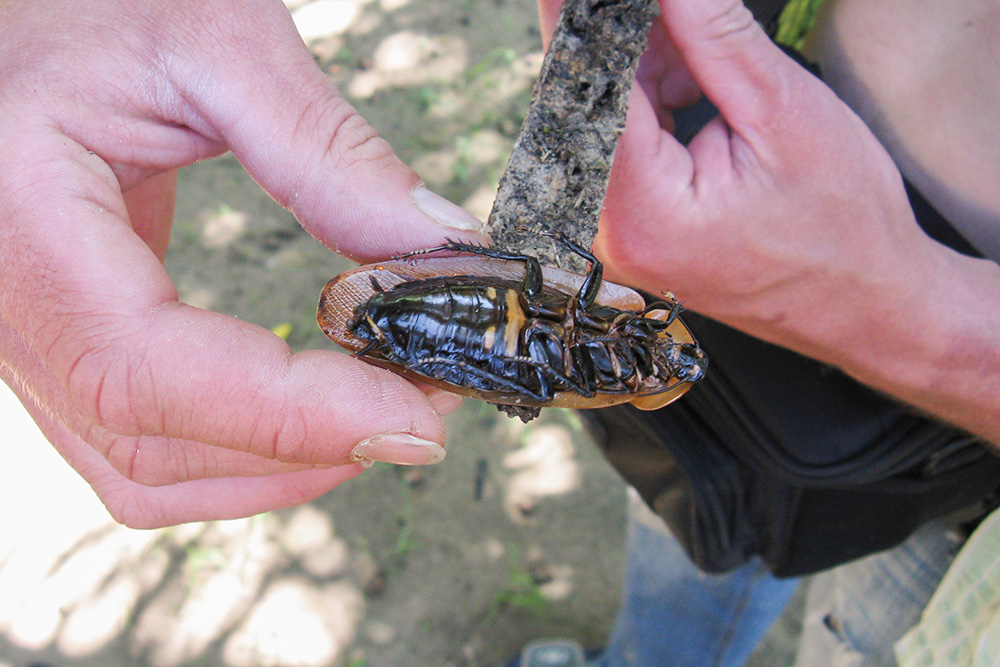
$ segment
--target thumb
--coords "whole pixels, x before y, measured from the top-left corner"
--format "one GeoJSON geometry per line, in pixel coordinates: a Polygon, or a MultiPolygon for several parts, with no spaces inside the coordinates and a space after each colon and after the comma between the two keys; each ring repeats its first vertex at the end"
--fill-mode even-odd
{"type": "Polygon", "coordinates": [[[760,128],[784,96],[788,94],[789,83],[802,80],[800,69],[770,40],[741,0],[660,0],[661,17],[671,38],[702,91],[717,106],[729,125],[738,131],[742,128],[760,128]]]}
{"type": "MultiPolygon", "coordinates": [[[[252,3],[253,20],[231,22],[234,34],[225,36],[235,50],[247,56],[245,60],[235,56],[217,62],[214,68],[175,72],[175,85],[181,88],[248,171],[274,199],[293,212],[309,233],[339,253],[363,261],[441,242],[443,236],[472,240],[483,226],[475,217],[427,190],[417,175],[396,157],[391,148],[339,93],[318,67],[298,35],[286,9],[280,1],[252,3]]],[[[236,3],[234,11],[243,12],[244,3],[236,3]]]]}

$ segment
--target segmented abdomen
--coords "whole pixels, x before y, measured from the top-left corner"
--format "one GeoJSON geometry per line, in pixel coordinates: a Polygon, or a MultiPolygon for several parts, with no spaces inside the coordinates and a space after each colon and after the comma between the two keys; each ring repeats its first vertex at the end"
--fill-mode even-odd
{"type": "Polygon", "coordinates": [[[525,370],[516,357],[521,357],[520,337],[526,318],[520,303],[519,291],[503,285],[452,284],[434,281],[415,281],[397,289],[374,295],[362,308],[366,317],[359,312],[355,320],[355,333],[366,339],[379,339],[367,319],[371,318],[384,340],[378,350],[389,358],[395,357],[422,373],[458,384],[489,387],[475,369],[510,378],[525,379],[525,370]]]}

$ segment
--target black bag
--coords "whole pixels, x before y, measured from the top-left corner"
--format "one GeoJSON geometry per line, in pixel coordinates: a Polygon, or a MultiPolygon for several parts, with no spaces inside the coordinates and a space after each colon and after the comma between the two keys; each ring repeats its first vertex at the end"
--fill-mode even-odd
{"type": "Polygon", "coordinates": [[[687,319],[710,357],[707,376],[676,403],[651,413],[624,406],[584,412],[594,425],[605,456],[665,522],[698,567],[712,573],[735,568],[757,554],[777,576],[797,576],[823,570],[900,543],[925,522],[967,508],[976,516],[995,506],[1000,479],[1000,458],[986,445],[962,431],[923,416],[867,388],[833,368],[690,313],[687,319]]]}
{"type": "MultiPolygon", "coordinates": [[[[758,554],[778,576],[796,576],[822,570],[898,544],[925,522],[963,509],[976,516],[996,507],[1000,480],[1000,457],[996,450],[967,433],[923,415],[864,386],[834,368],[744,334],[693,312],[683,316],[711,360],[705,377],[676,403],[651,413],[625,406],[582,412],[594,425],[606,457],[665,521],[696,564],[708,573],[729,570],[758,554]]],[[[915,189],[906,186],[917,220],[930,236],[964,254],[979,255],[915,189]]],[[[690,137],[717,112],[704,102],[676,116],[676,136],[682,141],[690,137]]],[[[808,70],[819,72],[792,53],[808,70]]]]}

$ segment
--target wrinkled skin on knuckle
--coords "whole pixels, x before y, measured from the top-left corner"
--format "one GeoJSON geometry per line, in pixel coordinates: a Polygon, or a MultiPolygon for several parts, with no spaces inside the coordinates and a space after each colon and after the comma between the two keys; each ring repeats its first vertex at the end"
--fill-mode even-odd
{"type": "Polygon", "coordinates": [[[124,436],[109,434],[105,438],[105,457],[115,470],[125,478],[142,486],[149,487],[164,486],[204,476],[211,476],[210,471],[205,469],[204,463],[191,461],[184,446],[174,446],[162,439],[145,436],[124,436]],[[165,456],[162,452],[163,448],[168,452],[165,456]]]}
{"type": "Polygon", "coordinates": [[[728,40],[736,47],[745,40],[753,38],[753,34],[758,28],[752,12],[739,0],[731,0],[728,4],[721,8],[704,22],[702,28],[702,38],[709,40],[728,40]]]}
{"type": "Polygon", "coordinates": [[[87,340],[88,347],[69,363],[65,383],[70,396],[80,413],[95,426],[115,434],[136,436],[145,433],[163,431],[163,416],[155,392],[155,379],[150,375],[144,354],[133,346],[123,345],[121,340],[110,340],[101,346],[93,336],[87,340]]]}
{"type": "Polygon", "coordinates": [[[283,408],[280,412],[280,420],[272,427],[270,433],[263,434],[260,440],[268,443],[268,451],[258,451],[253,453],[277,461],[287,463],[319,463],[323,461],[316,461],[317,453],[316,443],[322,443],[323,434],[310,427],[311,420],[307,413],[309,409],[301,404],[283,408]]]}
{"type": "Polygon", "coordinates": [[[314,154],[301,162],[301,170],[285,183],[275,183],[270,193],[282,206],[289,209],[302,220],[307,220],[314,214],[309,208],[316,201],[331,197],[330,187],[340,193],[338,198],[355,196],[350,181],[363,175],[371,179],[371,167],[377,170],[381,164],[390,169],[401,164],[390,146],[358,112],[331,87],[317,91],[310,82],[306,82],[300,98],[308,101],[296,121],[290,141],[303,143],[314,154]],[[314,172],[318,165],[322,165],[322,170],[330,175],[330,180],[317,180],[314,172]],[[316,188],[328,188],[320,192],[316,188]]]}
{"type": "Polygon", "coordinates": [[[387,159],[396,160],[391,147],[357,111],[353,106],[331,89],[326,96],[316,99],[309,105],[299,122],[299,127],[310,135],[314,133],[328,137],[324,150],[323,163],[333,164],[338,171],[349,171],[352,166],[360,163],[379,162],[387,159]]]}
{"type": "MultiPolygon", "coordinates": [[[[344,419],[360,411],[355,407],[342,402],[331,405],[327,396],[328,388],[323,386],[300,386],[294,380],[297,374],[296,364],[302,364],[300,355],[292,355],[280,381],[275,378],[271,387],[261,387],[260,391],[274,390],[281,398],[277,400],[268,419],[255,420],[248,415],[249,422],[224,425],[222,429],[233,432],[242,429],[248,451],[257,456],[284,463],[299,464],[340,464],[348,462],[349,452],[330,451],[331,445],[348,435],[341,426],[344,419]]],[[[341,388],[337,396],[357,397],[360,390],[351,381],[352,375],[333,368],[336,379],[335,386],[341,388]]]]}

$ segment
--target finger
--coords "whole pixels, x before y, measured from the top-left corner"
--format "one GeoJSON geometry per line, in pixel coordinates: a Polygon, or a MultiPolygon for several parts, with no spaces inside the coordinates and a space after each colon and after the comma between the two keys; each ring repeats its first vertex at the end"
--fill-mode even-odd
{"type": "Polygon", "coordinates": [[[463,396],[442,390],[420,383],[415,383],[418,388],[423,392],[439,414],[445,416],[458,409],[463,404],[463,396]]]}
{"type": "Polygon", "coordinates": [[[95,449],[124,477],[145,486],[161,486],[203,478],[233,476],[252,477],[309,469],[315,466],[304,464],[289,464],[196,441],[147,436],[123,436],[94,425],[79,413],[65,388],[57,380],[50,369],[6,326],[0,325],[0,348],[4,353],[0,373],[0,379],[12,387],[23,403],[34,407],[33,413],[44,413],[46,419],[58,421],[61,426],[95,449]],[[42,403],[45,407],[44,411],[39,408],[42,403]]]}
{"type": "MultiPolygon", "coordinates": [[[[253,477],[310,469],[317,466],[306,464],[291,464],[195,441],[153,436],[123,436],[94,425],[80,415],[66,391],[42,362],[5,327],[0,326],[0,346],[4,351],[4,364],[0,368],[0,378],[14,388],[25,404],[30,404],[32,396],[43,397],[47,419],[57,419],[62,427],[84,440],[99,453],[124,477],[145,486],[161,486],[205,478],[234,476],[253,477]]],[[[418,384],[438,413],[444,415],[458,408],[462,397],[429,386],[418,384]]]]}
{"type": "Polygon", "coordinates": [[[354,446],[375,436],[405,435],[416,451],[433,451],[420,443],[444,443],[441,419],[421,391],[395,375],[331,351],[291,355],[285,342],[265,329],[176,302],[176,293],[161,264],[121,217],[126,213],[112,183],[96,176],[75,159],[52,160],[61,151],[84,152],[63,138],[52,145],[36,141],[28,142],[46,156],[42,162],[25,154],[23,163],[33,170],[35,181],[22,192],[24,204],[11,220],[12,228],[31,232],[5,238],[4,284],[16,286],[5,302],[17,330],[35,352],[42,356],[71,397],[76,408],[95,425],[121,435],[165,437],[196,441],[287,463],[318,465],[348,464],[354,446]],[[55,181],[75,184],[68,195],[52,185],[55,181]]]}
{"type": "Polygon", "coordinates": [[[53,442],[67,461],[90,485],[116,521],[132,528],[149,529],[196,521],[236,519],[308,502],[363,472],[364,466],[357,464],[332,468],[288,472],[259,477],[226,477],[196,480],[166,486],[148,487],[123,477],[98,452],[35,405],[26,405],[48,440],[53,442]]]}
{"type": "Polygon", "coordinates": [[[433,245],[446,236],[474,240],[483,226],[475,217],[425,189],[417,175],[399,160],[390,147],[328,81],[298,37],[289,14],[280,2],[255,3],[256,19],[238,27],[226,45],[255,55],[255,76],[247,76],[244,60],[226,55],[209,68],[192,71],[177,68],[168,72],[184,97],[217,130],[249,172],[280,203],[290,209],[314,236],[339,253],[361,261],[382,258],[405,250],[433,245]],[[265,23],[273,28],[262,32],[256,27],[265,23]]]}
{"type": "Polygon", "coordinates": [[[656,111],[661,125],[670,132],[673,128],[672,112],[695,103],[701,96],[701,92],[666,32],[662,22],[655,19],[648,34],[647,48],[640,60],[636,74],[636,81],[643,89],[656,111]]]}
{"type": "Polygon", "coordinates": [[[794,86],[810,78],[801,76],[799,68],[774,45],[741,0],[660,0],[663,21],[673,43],[677,46],[699,87],[715,104],[732,127],[737,130],[758,128],[773,115],[774,110],[781,102],[795,97],[794,86]]]}
{"type": "MultiPolygon", "coordinates": [[[[660,281],[665,257],[669,257],[675,248],[691,245],[685,237],[686,214],[696,196],[695,183],[696,164],[691,153],[660,126],[655,109],[642,91],[634,87],[630,97],[625,130],[619,141],[600,225],[594,244],[595,251],[606,263],[607,278],[657,293],[665,287],[660,281]]],[[[669,289],[679,289],[674,284],[669,289]]]]}
{"type": "Polygon", "coordinates": [[[150,248],[161,262],[164,260],[169,242],[175,205],[177,182],[177,171],[172,170],[147,179],[135,187],[123,193],[129,219],[135,232],[150,248]]]}
{"type": "MultiPolygon", "coordinates": [[[[635,205],[646,207],[668,204],[674,205],[690,196],[695,176],[695,164],[693,155],[659,124],[656,110],[644,92],[634,87],[630,95],[625,130],[621,136],[609,185],[609,208],[604,214],[616,218],[636,218],[641,216],[629,213],[629,198],[636,197],[635,205]]],[[[658,211],[671,211],[663,208],[658,211]]]]}
{"type": "MultiPolygon", "coordinates": [[[[151,488],[141,486],[111,475],[93,474],[92,486],[99,495],[112,516],[120,523],[133,528],[157,528],[195,521],[235,519],[302,504],[313,500],[362,473],[365,466],[357,464],[333,468],[308,470],[253,478],[230,477],[196,480],[175,485],[151,488]]],[[[100,465],[103,459],[94,463],[100,465]]]]}
{"type": "Polygon", "coordinates": [[[547,49],[555,29],[563,2],[563,0],[538,0],[538,5],[540,21],[540,28],[542,36],[544,49],[547,49]]]}
{"type": "Polygon", "coordinates": [[[151,436],[121,436],[99,429],[90,429],[91,444],[122,476],[143,486],[165,486],[193,480],[235,476],[244,477],[257,477],[329,466],[284,463],[247,453],[235,451],[195,441],[151,436]]]}

